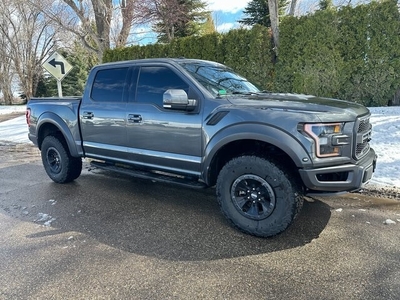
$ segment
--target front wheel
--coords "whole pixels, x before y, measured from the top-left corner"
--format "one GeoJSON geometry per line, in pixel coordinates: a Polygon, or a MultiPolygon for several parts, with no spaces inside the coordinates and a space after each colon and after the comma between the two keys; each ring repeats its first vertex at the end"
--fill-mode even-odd
{"type": "Polygon", "coordinates": [[[47,136],[43,141],[41,148],[41,156],[42,160],[45,170],[48,175],[54,182],[59,183],[67,183],[72,181],[79,177],[82,169],[82,163],[81,158],[72,157],[69,152],[67,148],[57,137],[53,136],[47,136]]]}
{"type": "Polygon", "coordinates": [[[272,236],[280,233],[286,229],[292,222],[301,208],[303,199],[295,183],[289,180],[289,176],[285,173],[275,164],[263,158],[252,156],[241,156],[230,161],[223,167],[218,177],[217,184],[217,196],[219,204],[223,213],[234,226],[244,232],[255,236],[266,237],[272,236]]]}

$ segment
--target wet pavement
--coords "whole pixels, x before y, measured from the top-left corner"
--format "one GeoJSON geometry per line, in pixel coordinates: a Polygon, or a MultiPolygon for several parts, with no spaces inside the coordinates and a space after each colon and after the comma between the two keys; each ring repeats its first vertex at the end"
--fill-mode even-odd
{"type": "Polygon", "coordinates": [[[243,234],[230,227],[219,210],[213,189],[198,191],[126,177],[92,169],[86,163],[82,175],[74,183],[61,185],[50,182],[41,165],[39,152],[31,145],[0,142],[0,271],[0,299],[398,299],[400,294],[400,200],[385,198],[385,194],[375,198],[368,194],[349,194],[339,197],[308,199],[298,218],[290,228],[281,235],[266,240],[243,234]],[[394,224],[384,224],[389,218],[394,224]]]}

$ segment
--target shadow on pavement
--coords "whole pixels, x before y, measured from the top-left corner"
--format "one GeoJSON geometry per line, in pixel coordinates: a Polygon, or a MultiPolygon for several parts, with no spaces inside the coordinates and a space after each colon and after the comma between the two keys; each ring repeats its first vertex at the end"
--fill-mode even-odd
{"type": "Polygon", "coordinates": [[[204,261],[261,254],[300,247],[317,238],[327,225],[331,215],[329,205],[319,201],[312,203],[305,202],[302,212],[289,229],[277,236],[265,239],[246,235],[232,228],[224,218],[218,207],[214,190],[194,190],[129,178],[113,174],[96,174],[86,171],[73,183],[64,185],[56,184],[49,180],[41,166],[28,164],[0,169],[0,178],[9,178],[0,182],[0,204],[2,212],[24,221],[34,222],[40,213],[49,215],[54,218],[48,230],[27,236],[31,238],[48,237],[67,232],[74,231],[80,232],[99,242],[121,250],[145,256],[178,261],[204,261]]]}

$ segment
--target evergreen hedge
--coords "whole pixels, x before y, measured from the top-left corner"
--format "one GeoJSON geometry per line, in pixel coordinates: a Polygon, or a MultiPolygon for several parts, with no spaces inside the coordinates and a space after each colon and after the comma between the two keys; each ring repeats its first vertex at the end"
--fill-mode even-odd
{"type": "Polygon", "coordinates": [[[247,78],[252,82],[258,85],[263,89],[272,88],[273,82],[273,74],[274,66],[271,59],[272,55],[270,33],[268,29],[259,25],[255,25],[251,30],[243,29],[238,29],[232,30],[225,34],[215,33],[199,37],[187,37],[173,40],[170,44],[152,44],[141,46],[136,45],[123,48],[119,48],[106,51],[102,61],[106,62],[147,58],[178,57],[195,58],[220,62],[232,68],[240,74],[247,78]]]}
{"type": "Polygon", "coordinates": [[[306,93],[349,100],[369,106],[379,106],[386,105],[390,100],[399,101],[393,97],[400,88],[400,15],[396,0],[380,1],[354,7],[346,6],[338,10],[330,9],[316,12],[315,14],[298,18],[288,17],[282,21],[280,34],[281,42],[278,62],[275,66],[276,74],[274,87],[280,91],[306,93]]]}
{"type": "Polygon", "coordinates": [[[189,37],[175,40],[169,44],[155,44],[143,46],[134,46],[105,51],[104,62],[145,58],[166,57],[179,57],[196,58],[216,61],[227,65],[264,89],[275,91],[300,93],[351,100],[369,106],[378,106],[385,105],[400,93],[400,15],[396,0],[379,1],[354,7],[346,6],[339,9],[331,8],[315,12],[314,14],[300,17],[284,17],[280,26],[280,44],[278,61],[274,62],[270,30],[258,25],[250,29],[236,29],[224,34],[216,33],[200,37],[189,37]]]}

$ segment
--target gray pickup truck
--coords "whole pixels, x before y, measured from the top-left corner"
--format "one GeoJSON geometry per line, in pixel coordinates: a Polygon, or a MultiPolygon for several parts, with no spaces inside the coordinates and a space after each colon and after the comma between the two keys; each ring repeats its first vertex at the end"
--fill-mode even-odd
{"type": "Polygon", "coordinates": [[[275,235],[285,230],[292,222],[302,207],[304,195],[329,194],[357,190],[372,177],[376,163],[376,154],[369,144],[371,137],[370,113],[368,109],[355,103],[304,95],[280,94],[262,91],[224,65],[207,60],[181,59],[149,59],[105,64],[94,67],[90,73],[83,97],[49,98],[33,98],[28,102],[26,114],[30,140],[40,148],[44,168],[51,179],[58,183],[71,182],[79,177],[82,169],[82,157],[90,158],[94,166],[139,177],[197,188],[216,187],[217,199],[223,213],[233,226],[249,234],[265,237],[275,235]]]}

